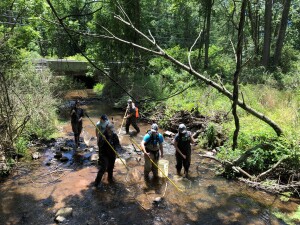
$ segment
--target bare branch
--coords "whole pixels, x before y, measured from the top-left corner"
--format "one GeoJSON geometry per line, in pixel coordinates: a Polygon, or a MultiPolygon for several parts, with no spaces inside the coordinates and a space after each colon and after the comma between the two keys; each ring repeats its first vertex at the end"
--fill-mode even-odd
{"type": "Polygon", "coordinates": [[[192,67],[190,58],[192,50],[195,45],[200,37],[201,37],[202,33],[202,29],[199,33],[198,37],[196,38],[194,42],[189,51],[188,55],[188,59],[189,65],[191,70],[194,71],[193,67],[192,67]]]}
{"type": "Polygon", "coordinates": [[[282,158],[268,170],[260,174],[256,177],[256,180],[260,180],[262,179],[268,174],[278,167],[282,162],[283,161],[288,157],[284,157],[282,158]]]}
{"type": "Polygon", "coordinates": [[[82,17],[92,15],[97,12],[101,10],[103,7],[103,6],[99,8],[94,11],[90,12],[91,13],[81,14],[71,14],[61,18],[61,20],[65,20],[66,18],[73,17],[82,17]]]}
{"type": "Polygon", "coordinates": [[[230,38],[230,42],[232,46],[235,58],[236,63],[238,59],[237,56],[236,51],[233,43],[231,39],[230,38]]]}

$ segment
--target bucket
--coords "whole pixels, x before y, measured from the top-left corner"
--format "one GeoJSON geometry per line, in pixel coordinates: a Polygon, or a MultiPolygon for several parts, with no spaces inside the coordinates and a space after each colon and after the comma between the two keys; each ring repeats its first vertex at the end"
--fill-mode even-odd
{"type": "MultiPolygon", "coordinates": [[[[160,159],[158,163],[158,167],[163,171],[166,176],[168,176],[168,173],[169,161],[164,159],[160,159]]],[[[159,169],[158,171],[158,176],[162,178],[166,178],[165,177],[159,169]]]]}

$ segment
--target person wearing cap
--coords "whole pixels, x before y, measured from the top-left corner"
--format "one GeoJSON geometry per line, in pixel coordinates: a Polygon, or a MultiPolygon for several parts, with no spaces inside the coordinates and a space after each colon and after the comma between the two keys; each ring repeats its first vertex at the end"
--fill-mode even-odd
{"type": "Polygon", "coordinates": [[[176,157],[176,164],[177,174],[180,175],[182,167],[184,167],[184,176],[188,178],[188,174],[191,161],[191,143],[194,143],[194,140],[192,136],[190,131],[186,131],[188,130],[184,124],[180,124],[178,128],[178,133],[175,135],[174,140],[174,144],[176,151],[175,155],[176,157]]]}
{"type": "Polygon", "coordinates": [[[107,125],[110,123],[108,118],[107,115],[104,114],[100,116],[100,120],[96,123],[96,131],[95,131],[97,139],[98,146],[99,148],[99,142],[101,138],[102,135],[98,132],[100,131],[103,134],[105,130],[107,125]]]}
{"type": "Polygon", "coordinates": [[[105,130],[103,134],[106,138],[101,138],[99,142],[99,170],[94,184],[97,188],[100,183],[105,172],[107,171],[108,175],[108,182],[112,183],[113,181],[113,171],[116,158],[116,155],[112,148],[113,147],[115,151],[120,152],[121,148],[118,136],[117,135],[114,131],[114,126],[112,123],[108,123],[105,130]]]}
{"type": "Polygon", "coordinates": [[[128,103],[127,110],[127,115],[125,115],[126,123],[125,127],[126,131],[126,134],[129,134],[129,128],[131,124],[139,134],[140,130],[138,126],[137,125],[136,113],[136,109],[134,104],[130,98],[127,102],[128,103]]]}
{"type": "Polygon", "coordinates": [[[160,156],[163,158],[163,144],[162,144],[164,140],[162,134],[158,132],[158,126],[155,122],[154,124],[152,124],[151,128],[144,137],[141,143],[141,147],[144,153],[145,162],[144,169],[144,173],[145,179],[149,179],[149,174],[152,170],[153,174],[153,177],[156,178],[158,177],[158,168],[154,165],[152,163],[149,158],[157,165],[158,165],[159,156],[160,156]],[[159,150],[161,154],[159,155],[159,154],[159,150]]]}
{"type": "Polygon", "coordinates": [[[82,119],[84,115],[84,113],[83,109],[80,108],[80,104],[78,100],[76,100],[74,106],[71,111],[70,116],[71,114],[71,122],[72,130],[74,134],[74,139],[76,148],[79,147],[79,141],[80,135],[82,131],[82,119]]]}

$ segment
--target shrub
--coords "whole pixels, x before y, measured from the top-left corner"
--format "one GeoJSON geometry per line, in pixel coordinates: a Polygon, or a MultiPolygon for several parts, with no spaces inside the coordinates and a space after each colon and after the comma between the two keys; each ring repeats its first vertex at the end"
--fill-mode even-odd
{"type": "Polygon", "coordinates": [[[93,91],[98,95],[101,95],[104,87],[104,84],[102,83],[98,83],[93,87],[93,91]]]}

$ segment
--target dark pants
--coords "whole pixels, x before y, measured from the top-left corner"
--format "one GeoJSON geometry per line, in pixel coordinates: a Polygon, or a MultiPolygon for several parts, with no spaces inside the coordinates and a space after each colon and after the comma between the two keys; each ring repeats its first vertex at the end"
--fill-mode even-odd
{"type": "Polygon", "coordinates": [[[137,121],[136,117],[133,116],[131,117],[126,120],[126,124],[125,129],[126,127],[126,133],[129,133],[129,126],[132,125],[139,134],[140,130],[138,126],[137,125],[137,121]]]}
{"type": "Polygon", "coordinates": [[[71,124],[72,126],[72,130],[74,134],[74,139],[76,147],[79,145],[79,138],[82,131],[82,122],[73,122],[72,120],[71,124]]]}
{"type": "Polygon", "coordinates": [[[177,151],[176,154],[176,160],[177,164],[176,165],[177,173],[180,173],[183,166],[184,168],[184,170],[186,174],[188,173],[191,161],[191,152],[190,150],[186,152],[184,152],[186,153],[182,152],[185,156],[186,154],[186,159],[184,159],[177,151]]]}
{"type": "Polygon", "coordinates": [[[103,176],[106,171],[108,172],[108,180],[111,181],[112,181],[113,177],[113,171],[116,158],[115,156],[109,156],[103,155],[99,157],[99,170],[97,176],[95,180],[95,185],[97,186],[101,181],[103,176]]]}

